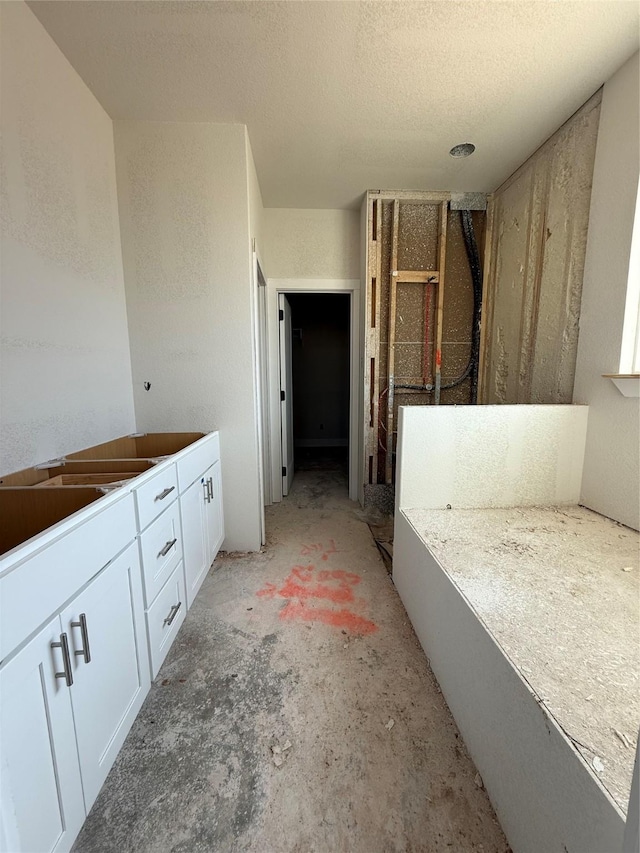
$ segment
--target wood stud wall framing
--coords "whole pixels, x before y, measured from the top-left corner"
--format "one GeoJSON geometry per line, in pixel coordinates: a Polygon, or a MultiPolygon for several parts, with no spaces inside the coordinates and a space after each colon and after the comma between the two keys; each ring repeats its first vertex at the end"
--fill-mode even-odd
{"type": "MultiPolygon", "coordinates": [[[[428,404],[465,402],[464,398],[439,390],[442,383],[459,371],[451,365],[451,351],[464,349],[466,341],[446,341],[446,310],[461,313],[460,326],[470,325],[466,318],[469,306],[468,282],[460,282],[460,270],[467,266],[458,229],[455,235],[448,235],[450,193],[368,192],[367,197],[367,214],[365,368],[365,458],[364,462],[365,484],[390,486],[394,483],[395,465],[395,444],[398,404],[428,404]],[[418,206],[424,205],[430,209],[424,224],[431,250],[422,252],[422,257],[430,257],[429,268],[398,268],[413,265],[406,260],[412,253],[407,251],[407,238],[403,234],[403,205],[408,205],[414,215],[418,206]],[[447,308],[445,297],[445,272],[447,268],[447,254],[453,244],[456,264],[453,285],[460,292],[452,294],[452,308],[447,308]],[[426,331],[431,316],[428,351],[423,343],[398,339],[399,324],[426,331]],[[432,393],[397,388],[398,384],[425,385],[434,385],[432,393]],[[423,374],[407,376],[407,363],[411,362],[414,372],[418,362],[417,351],[420,347],[423,374]],[[443,366],[443,343],[449,350],[449,366],[443,366]],[[399,375],[398,346],[402,350],[404,361],[399,375]],[[414,293],[409,312],[406,302],[409,289],[414,293]],[[403,288],[405,308],[400,307],[399,287],[403,288]]],[[[476,235],[481,245],[484,238],[482,232],[476,235]]],[[[484,231],[484,214],[478,216],[484,231]]]]}

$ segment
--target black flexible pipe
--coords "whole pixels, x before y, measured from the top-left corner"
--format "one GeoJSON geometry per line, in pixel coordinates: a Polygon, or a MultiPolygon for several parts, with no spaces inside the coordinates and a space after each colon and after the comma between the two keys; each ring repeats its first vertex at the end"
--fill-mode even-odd
{"type": "Polygon", "coordinates": [[[478,378],[480,347],[480,337],[482,298],[482,272],[471,212],[467,210],[461,210],[461,217],[463,234],[472,277],[474,300],[472,327],[472,341],[470,363],[471,386],[470,391],[471,398],[470,402],[473,404],[477,403],[478,378]]]}
{"type": "MultiPolygon", "coordinates": [[[[480,343],[480,330],[482,299],[482,273],[471,212],[467,210],[460,210],[463,235],[472,278],[473,298],[472,333],[470,358],[466,367],[462,374],[450,382],[441,385],[441,390],[451,389],[459,385],[471,375],[470,402],[474,405],[477,401],[477,393],[480,343]]],[[[431,384],[422,385],[414,384],[396,384],[395,389],[414,390],[432,392],[435,386],[431,384]]]]}

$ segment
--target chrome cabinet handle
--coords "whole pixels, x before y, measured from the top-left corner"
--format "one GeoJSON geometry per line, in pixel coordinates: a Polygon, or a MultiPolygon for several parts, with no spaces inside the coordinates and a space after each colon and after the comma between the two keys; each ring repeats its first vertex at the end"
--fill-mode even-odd
{"type": "Polygon", "coordinates": [[[173,540],[167,541],[165,545],[161,550],[157,556],[160,557],[166,556],[176,543],[178,538],[174,538],[173,540]]]}
{"type": "Polygon", "coordinates": [[[79,617],[79,621],[70,623],[72,628],[80,628],[81,632],[83,648],[74,652],[75,655],[83,657],[86,664],[90,663],[91,659],[88,632],[87,627],[86,614],[81,613],[79,617]]]}
{"type": "Polygon", "coordinates": [[[166,488],[163,491],[154,498],[154,501],[164,500],[171,492],[175,490],[175,486],[170,487],[166,488]]]}
{"type": "Polygon", "coordinates": [[[63,657],[63,672],[55,672],[55,678],[64,678],[67,686],[71,687],[73,683],[73,677],[71,667],[71,658],[70,658],[68,641],[66,633],[61,633],[59,642],[51,642],[51,648],[61,648],[63,657]]]}
{"type": "Polygon", "coordinates": [[[164,619],[163,626],[164,628],[166,625],[170,626],[175,619],[181,607],[182,602],[178,602],[177,604],[172,606],[170,610],[169,615],[164,619]]]}
{"type": "Polygon", "coordinates": [[[210,477],[207,482],[209,490],[210,499],[213,500],[214,496],[213,486],[213,482],[212,477],[210,477]]]}
{"type": "Polygon", "coordinates": [[[210,498],[208,481],[201,480],[204,490],[204,501],[208,503],[210,502],[211,498],[210,498]]]}

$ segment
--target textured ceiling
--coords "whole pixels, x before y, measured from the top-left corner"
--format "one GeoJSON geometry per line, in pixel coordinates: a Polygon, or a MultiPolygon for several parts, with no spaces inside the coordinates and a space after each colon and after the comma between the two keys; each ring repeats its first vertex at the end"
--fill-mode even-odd
{"type": "Polygon", "coordinates": [[[61,0],[35,0],[28,4],[113,119],[246,123],[248,129],[266,207],[352,207],[366,188],[493,191],[638,48],[638,4],[634,2],[566,2],[559,0],[392,2],[291,2],[263,0],[229,2],[61,0]],[[467,160],[455,160],[447,154],[452,145],[472,141],[478,150],[467,160]]]}

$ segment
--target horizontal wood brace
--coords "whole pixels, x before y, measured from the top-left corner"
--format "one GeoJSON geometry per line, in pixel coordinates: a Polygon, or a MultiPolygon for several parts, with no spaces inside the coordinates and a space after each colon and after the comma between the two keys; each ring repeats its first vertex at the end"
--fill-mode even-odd
{"type": "Polygon", "coordinates": [[[435,284],[439,282],[439,271],[435,270],[394,270],[392,274],[396,281],[404,283],[420,283],[424,284],[433,283],[435,284]]]}

